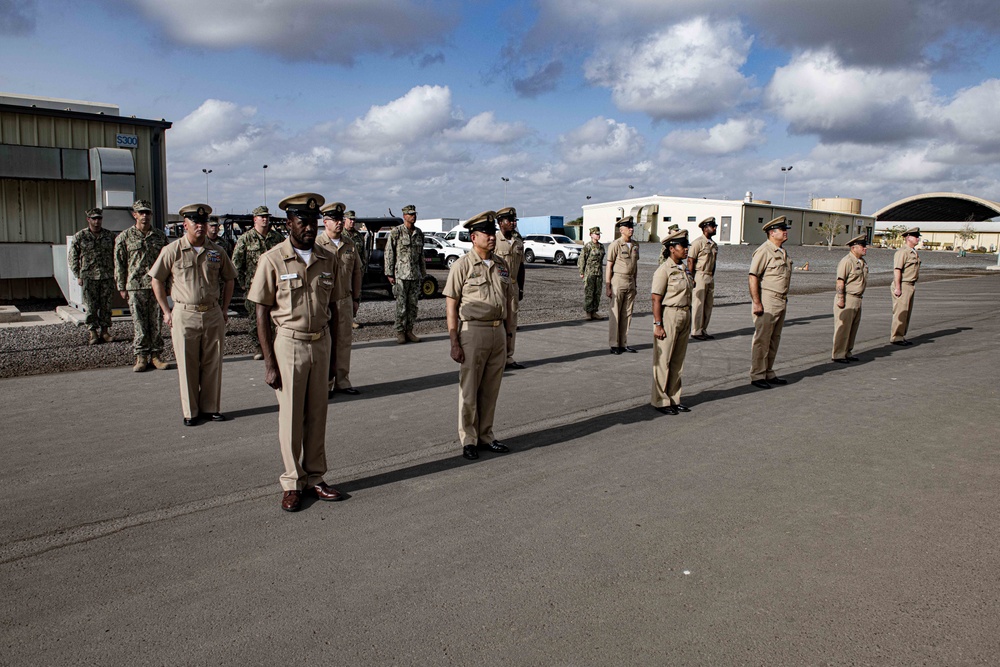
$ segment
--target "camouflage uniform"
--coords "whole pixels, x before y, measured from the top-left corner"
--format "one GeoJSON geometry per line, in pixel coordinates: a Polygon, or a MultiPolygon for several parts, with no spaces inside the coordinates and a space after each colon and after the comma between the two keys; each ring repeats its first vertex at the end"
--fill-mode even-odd
{"type": "Polygon", "coordinates": [[[597,312],[601,301],[603,282],[603,268],[606,250],[604,246],[598,242],[590,241],[584,245],[578,264],[580,268],[580,274],[585,280],[585,289],[584,304],[585,312],[593,314],[597,312]]]}
{"type": "MultiPolygon", "coordinates": [[[[220,235],[215,239],[206,239],[211,241],[221,248],[225,252],[227,256],[231,258],[233,253],[233,247],[232,243],[221,235],[220,235]]],[[[220,273],[220,278],[219,282],[220,286],[219,295],[219,301],[220,307],[223,303],[224,295],[224,286],[225,282],[222,278],[220,273]]]]}
{"type": "Polygon", "coordinates": [[[363,234],[355,229],[343,231],[343,236],[347,238],[353,242],[356,248],[357,253],[361,260],[362,266],[362,274],[367,273],[368,257],[364,242],[364,234],[363,234]]]}
{"type": "Polygon", "coordinates": [[[83,302],[86,312],[86,325],[90,331],[107,330],[111,328],[111,307],[114,288],[114,264],[115,234],[109,230],[103,228],[96,236],[88,228],[82,230],[75,235],[70,246],[68,262],[73,275],[82,280],[83,302]]]}
{"type": "MultiPolygon", "coordinates": [[[[237,271],[237,281],[245,294],[249,294],[253,278],[256,272],[259,260],[262,255],[285,240],[281,234],[272,228],[264,237],[252,227],[238,239],[232,254],[232,259],[237,271]]],[[[248,298],[244,299],[250,327],[250,335],[255,345],[259,346],[257,328],[256,304],[248,298]]]]}
{"type": "Polygon", "coordinates": [[[159,356],[164,348],[161,332],[161,311],[151,290],[151,279],[147,274],[162,250],[167,244],[167,238],[163,232],[153,227],[145,236],[135,225],[118,234],[115,244],[115,280],[119,291],[128,291],[129,303],[134,325],[134,352],[137,357],[159,356]]]}
{"type": "Polygon", "coordinates": [[[392,228],[385,248],[384,269],[386,276],[395,278],[393,292],[396,302],[395,330],[402,333],[412,331],[417,317],[420,288],[426,273],[423,251],[424,239],[422,231],[415,227],[411,233],[406,230],[405,223],[392,228]]]}

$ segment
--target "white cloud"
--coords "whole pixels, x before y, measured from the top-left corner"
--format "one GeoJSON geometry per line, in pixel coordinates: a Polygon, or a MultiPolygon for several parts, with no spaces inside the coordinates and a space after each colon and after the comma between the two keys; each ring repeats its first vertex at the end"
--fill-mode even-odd
{"type": "Polygon", "coordinates": [[[943,111],[944,115],[951,123],[958,138],[971,144],[995,150],[1000,148],[1000,124],[997,119],[997,111],[1000,107],[1000,79],[989,79],[976,86],[960,91],[951,103],[947,105],[943,111]]]}
{"type": "Polygon", "coordinates": [[[566,162],[591,164],[598,163],[621,163],[638,160],[641,156],[644,142],[638,131],[626,124],[602,117],[596,117],[560,137],[558,146],[561,154],[566,162]]]}
{"type": "Polygon", "coordinates": [[[203,102],[198,108],[175,124],[169,134],[169,149],[187,152],[200,160],[231,161],[239,159],[250,151],[264,139],[267,130],[253,122],[257,112],[256,108],[249,106],[241,107],[231,102],[213,99],[203,102]]]}
{"type": "Polygon", "coordinates": [[[345,138],[353,142],[362,142],[379,146],[411,142],[442,131],[458,122],[454,116],[450,88],[440,86],[419,86],[408,91],[405,95],[382,106],[372,106],[363,118],[355,120],[346,131],[345,138]]]}
{"type": "Polygon", "coordinates": [[[525,137],[531,132],[523,123],[513,123],[497,122],[493,111],[479,113],[461,127],[445,130],[445,137],[459,141],[488,143],[489,144],[507,144],[525,137]]]}
{"type": "Polygon", "coordinates": [[[678,150],[701,155],[722,155],[739,152],[751,147],[760,145],[764,142],[763,132],[765,125],[764,120],[749,118],[731,119],[707,129],[679,130],[670,133],[660,142],[664,150],[678,150]]]}
{"type": "Polygon", "coordinates": [[[614,102],[621,110],[645,112],[655,119],[684,120],[712,116],[738,103],[746,97],[750,89],[750,81],[740,73],[740,68],[745,64],[752,40],[744,34],[739,23],[735,21],[712,23],[704,17],[697,17],[643,39],[623,40],[600,48],[585,64],[585,75],[591,83],[611,89],[614,102]]]}

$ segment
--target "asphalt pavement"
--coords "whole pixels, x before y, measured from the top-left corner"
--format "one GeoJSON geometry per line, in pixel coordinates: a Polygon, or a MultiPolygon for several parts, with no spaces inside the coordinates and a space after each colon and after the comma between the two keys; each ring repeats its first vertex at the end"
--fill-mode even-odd
{"type": "Polygon", "coordinates": [[[997,416],[1000,276],[991,275],[918,284],[908,349],[889,345],[889,288],[872,288],[866,296],[855,364],[830,364],[833,293],[792,296],[776,367],[789,385],[763,391],[749,386],[750,305],[719,306],[712,319],[713,342],[691,341],[684,371],[684,400],[694,412],[666,417],[650,409],[652,324],[648,314],[633,320],[630,342],[639,354],[609,355],[606,321],[526,324],[518,333],[518,358],[527,368],[504,375],[496,432],[513,452],[464,461],[457,440],[457,365],[449,359],[447,335],[429,335],[420,345],[371,340],[354,346],[352,379],[363,395],[332,399],[327,432],[328,482],[351,495],[341,503],[310,502],[296,515],[279,511],[277,405],[258,361],[232,356],[224,362],[223,408],[232,421],[182,427],[175,370],[137,374],[118,368],[0,380],[5,415],[0,473],[0,665],[266,665],[295,663],[437,665],[993,665],[1000,654],[1000,551],[996,530],[1000,492],[997,416]]]}

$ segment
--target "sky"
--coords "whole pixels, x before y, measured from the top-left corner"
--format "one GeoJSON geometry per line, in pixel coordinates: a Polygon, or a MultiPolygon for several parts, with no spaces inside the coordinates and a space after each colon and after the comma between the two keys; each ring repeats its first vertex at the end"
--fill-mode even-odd
{"type": "Polygon", "coordinates": [[[577,218],[584,204],[655,194],[740,200],[748,190],[757,198],[807,207],[811,197],[859,197],[867,215],[905,196],[949,190],[1000,201],[1000,15],[995,0],[532,0],[423,0],[0,0],[0,92],[112,103],[127,115],[172,121],[166,136],[169,209],[206,201],[218,211],[242,213],[297,192],[317,192],[367,217],[395,213],[412,202],[422,218],[463,218],[511,204],[521,216],[554,215],[577,218]]]}

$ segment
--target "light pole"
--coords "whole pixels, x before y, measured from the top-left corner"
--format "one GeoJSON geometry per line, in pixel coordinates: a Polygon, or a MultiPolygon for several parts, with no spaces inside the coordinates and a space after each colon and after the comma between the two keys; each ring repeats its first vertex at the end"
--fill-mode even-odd
{"type": "Polygon", "coordinates": [[[781,172],[782,170],[784,176],[783,189],[782,206],[786,205],[785,204],[785,194],[787,182],[787,177],[788,173],[793,169],[793,166],[786,167],[781,167],[781,172]]]}
{"type": "Polygon", "coordinates": [[[629,195],[633,194],[631,192],[633,189],[634,191],[634,186],[630,184],[628,186],[629,192],[630,190],[629,195]]]}
{"type": "Polygon", "coordinates": [[[506,207],[507,185],[510,181],[510,179],[506,177],[501,177],[501,179],[504,183],[504,191],[503,206],[506,207]]]}
{"type": "Polygon", "coordinates": [[[206,205],[208,202],[209,196],[208,175],[214,171],[211,169],[203,168],[202,171],[205,175],[205,188],[206,194],[205,201],[206,205]]]}
{"type": "Polygon", "coordinates": [[[262,166],[263,172],[263,205],[266,206],[266,171],[269,165],[265,164],[262,166]]]}

